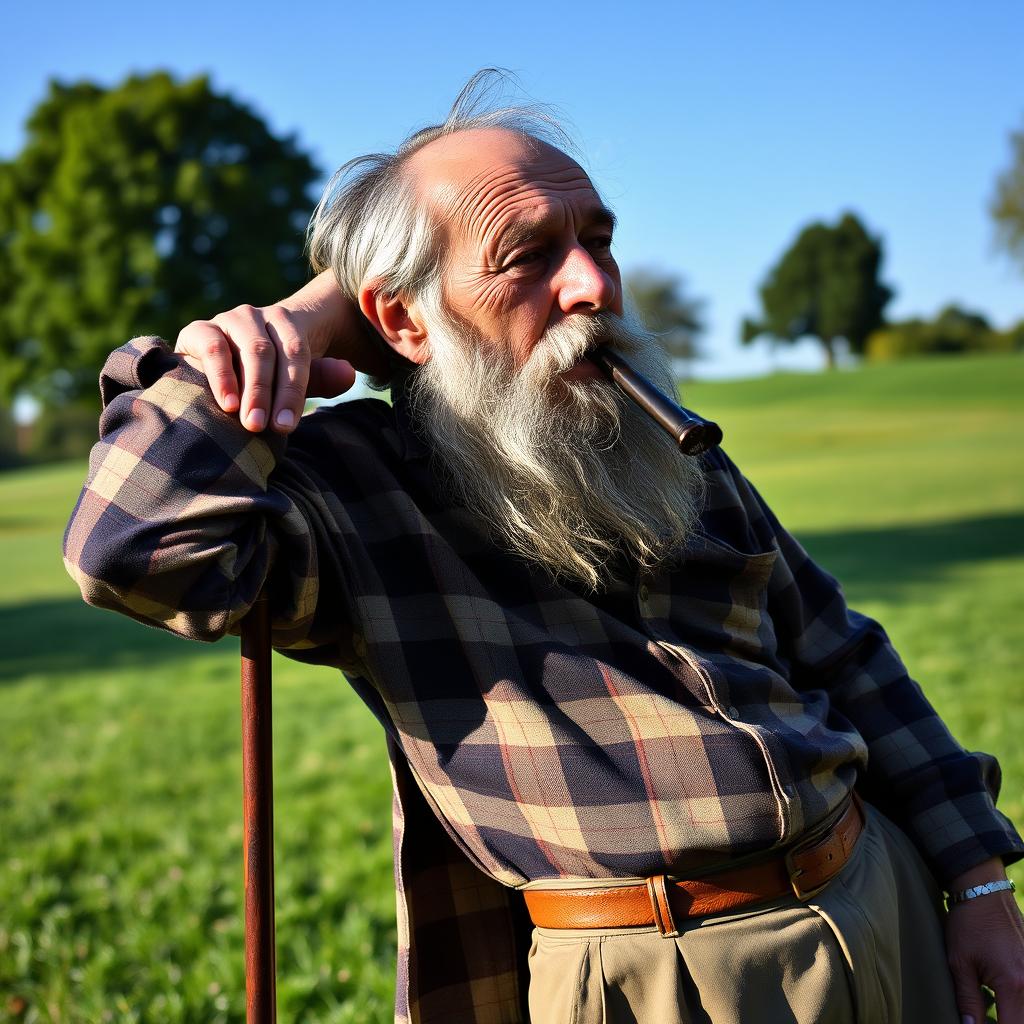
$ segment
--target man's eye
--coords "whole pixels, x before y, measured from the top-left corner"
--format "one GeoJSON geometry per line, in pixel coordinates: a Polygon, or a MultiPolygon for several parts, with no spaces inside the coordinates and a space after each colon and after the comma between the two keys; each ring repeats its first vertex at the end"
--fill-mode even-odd
{"type": "Polygon", "coordinates": [[[506,263],[503,268],[504,271],[515,269],[530,269],[539,264],[544,258],[542,252],[534,250],[523,253],[506,263]]]}
{"type": "Polygon", "coordinates": [[[610,236],[601,236],[594,239],[589,243],[592,250],[604,253],[610,251],[613,241],[612,237],[610,236]]]}

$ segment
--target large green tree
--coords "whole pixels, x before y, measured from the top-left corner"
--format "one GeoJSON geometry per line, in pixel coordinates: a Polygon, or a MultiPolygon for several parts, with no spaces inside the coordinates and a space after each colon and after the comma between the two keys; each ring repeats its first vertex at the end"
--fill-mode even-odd
{"type": "Polygon", "coordinates": [[[96,374],[107,352],[133,335],[151,332],[172,338],[185,323],[245,301],[269,302],[303,282],[308,271],[303,256],[304,228],[313,204],[311,189],[319,171],[292,137],[277,137],[249,107],[212,89],[205,76],[179,82],[164,72],[130,78],[112,89],[85,82],[73,84],[50,83],[48,94],[29,116],[25,146],[10,162],[0,162],[0,397],[29,392],[46,402],[74,400],[94,392],[96,374]]]}
{"type": "Polygon", "coordinates": [[[702,300],[687,294],[685,283],[680,275],[653,267],[641,267],[627,274],[624,282],[642,322],[651,330],[656,333],[671,358],[682,365],[685,372],[689,362],[700,356],[700,338],[705,328],[702,300]]]}
{"type": "Polygon", "coordinates": [[[990,210],[996,225],[998,243],[1024,267],[1024,129],[1011,135],[1012,161],[998,179],[990,210]]]}
{"type": "Polygon", "coordinates": [[[835,366],[837,341],[844,338],[852,352],[863,353],[867,337],[882,324],[884,308],[894,293],[878,279],[884,252],[881,240],[871,236],[855,215],[846,212],[834,226],[817,221],[804,228],[767,277],[760,288],[762,311],[759,317],[743,321],[741,338],[745,345],[766,334],[775,341],[789,343],[808,336],[817,338],[823,346],[829,368],[835,366]]]}

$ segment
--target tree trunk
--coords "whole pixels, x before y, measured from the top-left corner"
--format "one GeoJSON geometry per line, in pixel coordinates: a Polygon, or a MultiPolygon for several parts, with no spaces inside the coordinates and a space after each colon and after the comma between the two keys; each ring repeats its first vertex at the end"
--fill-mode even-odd
{"type": "Polygon", "coordinates": [[[834,348],[835,338],[822,338],[821,340],[826,356],[826,367],[829,371],[836,369],[836,356],[834,348]]]}

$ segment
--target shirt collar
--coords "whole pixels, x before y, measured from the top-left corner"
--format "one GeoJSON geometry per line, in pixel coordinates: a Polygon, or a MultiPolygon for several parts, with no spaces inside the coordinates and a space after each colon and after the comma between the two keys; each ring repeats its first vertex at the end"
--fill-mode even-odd
{"type": "Polygon", "coordinates": [[[392,406],[395,414],[397,431],[403,460],[412,461],[426,458],[429,454],[429,450],[413,419],[408,398],[406,384],[409,375],[398,374],[392,383],[391,388],[392,406]]]}

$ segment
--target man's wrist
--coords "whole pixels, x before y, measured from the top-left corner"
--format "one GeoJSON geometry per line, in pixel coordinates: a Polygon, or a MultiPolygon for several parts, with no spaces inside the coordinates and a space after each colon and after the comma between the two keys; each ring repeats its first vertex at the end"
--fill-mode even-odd
{"type": "Polygon", "coordinates": [[[1004,863],[1001,857],[995,856],[960,874],[950,880],[947,890],[950,894],[957,893],[988,882],[999,881],[1005,881],[1007,877],[1004,863]]]}
{"type": "MultiPolygon", "coordinates": [[[[342,293],[332,271],[324,271],[290,296],[276,304],[303,322],[300,329],[309,347],[311,358],[318,358],[336,354],[331,350],[343,343],[355,326],[353,322],[354,304],[342,293]]],[[[344,357],[340,350],[337,355],[344,357]]]]}

